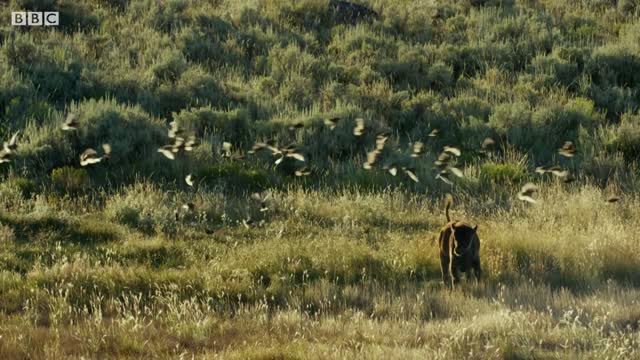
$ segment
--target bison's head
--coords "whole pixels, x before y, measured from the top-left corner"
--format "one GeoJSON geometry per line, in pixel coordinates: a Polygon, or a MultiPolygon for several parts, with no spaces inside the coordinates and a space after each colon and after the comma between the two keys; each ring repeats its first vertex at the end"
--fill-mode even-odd
{"type": "Polygon", "coordinates": [[[470,250],[473,243],[473,239],[476,237],[477,225],[473,226],[465,224],[457,223],[453,223],[451,227],[453,242],[453,253],[457,256],[461,256],[470,250]]]}

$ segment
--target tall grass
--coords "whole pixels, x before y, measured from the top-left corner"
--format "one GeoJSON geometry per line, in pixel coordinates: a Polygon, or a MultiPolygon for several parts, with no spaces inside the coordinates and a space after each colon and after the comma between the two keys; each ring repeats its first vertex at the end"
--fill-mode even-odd
{"type": "Polygon", "coordinates": [[[0,26],[0,140],[20,130],[19,147],[11,162],[0,166],[0,358],[148,357],[257,358],[497,358],[638,358],[640,318],[637,237],[639,231],[640,77],[640,7],[636,1],[357,1],[379,12],[381,19],[350,24],[332,16],[328,0],[182,1],[50,1],[14,0],[0,10],[5,19],[16,9],[60,11],[61,27],[53,29],[0,26]],[[449,191],[456,198],[452,217],[478,223],[485,280],[451,292],[442,288],[436,236],[444,221],[440,200],[449,191]],[[293,164],[276,165],[266,153],[233,160],[221,156],[223,142],[230,141],[236,153],[246,153],[256,140],[299,145],[313,174],[305,178],[292,177],[293,164]],[[165,130],[173,120],[202,141],[200,148],[171,162],[155,150],[170,141],[165,130]],[[381,130],[391,133],[380,164],[395,162],[415,169],[419,184],[379,168],[368,172],[361,167],[381,130]],[[436,179],[432,164],[444,145],[460,146],[463,155],[456,162],[465,175],[450,186],[436,179]],[[108,161],[80,169],[79,153],[109,142],[114,150],[108,161]],[[532,171],[541,166],[559,165],[572,171],[578,180],[570,184],[532,171]],[[515,198],[518,189],[530,180],[541,186],[537,204],[523,204],[515,198]],[[556,149],[569,139],[579,147],[572,159],[560,158],[556,149]],[[60,127],[69,112],[77,115],[79,130],[64,133],[60,127]],[[426,155],[411,159],[409,146],[419,140],[426,144],[426,155]],[[480,144],[487,135],[497,140],[495,152],[481,153],[480,144]],[[272,193],[264,209],[248,196],[254,192],[272,193]],[[366,129],[362,138],[352,135],[356,118],[364,118],[366,129]],[[329,116],[342,118],[333,131],[322,123],[329,116]],[[187,173],[197,179],[195,188],[184,184],[187,173]],[[622,197],[619,203],[606,203],[610,194],[622,197]],[[426,136],[437,127],[440,137],[426,136]],[[303,129],[288,129],[300,121],[303,129]]]}

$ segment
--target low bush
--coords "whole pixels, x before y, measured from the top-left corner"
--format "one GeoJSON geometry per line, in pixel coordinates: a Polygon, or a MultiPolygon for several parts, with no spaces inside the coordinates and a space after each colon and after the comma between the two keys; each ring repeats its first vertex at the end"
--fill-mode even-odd
{"type": "Polygon", "coordinates": [[[91,185],[91,181],[87,171],[83,169],[66,166],[64,167],[54,169],[51,173],[51,181],[55,190],[62,194],[68,194],[75,195],[83,193],[89,189],[91,185]]]}
{"type": "Polygon", "coordinates": [[[239,147],[249,145],[251,130],[251,121],[249,112],[242,108],[229,111],[224,111],[216,110],[211,107],[199,107],[188,110],[184,110],[174,116],[174,120],[189,132],[193,132],[196,136],[201,137],[208,135],[215,135],[226,141],[232,141],[234,146],[239,147]]]}
{"type": "Polygon", "coordinates": [[[640,87],[640,56],[632,49],[625,45],[609,45],[594,50],[585,70],[592,76],[593,82],[597,86],[608,87],[617,86],[625,88],[636,88],[640,87]]]}
{"type": "Polygon", "coordinates": [[[616,136],[612,143],[609,146],[610,151],[620,151],[624,156],[626,161],[630,162],[640,160],[640,116],[636,114],[634,115],[626,113],[622,116],[620,125],[616,130],[616,136]]]}
{"type": "Polygon", "coordinates": [[[221,186],[231,191],[245,193],[257,192],[265,190],[270,186],[277,185],[275,176],[270,174],[264,170],[241,164],[232,162],[224,162],[216,165],[211,165],[205,166],[197,172],[197,176],[206,184],[212,187],[221,186]]]}
{"type": "MultiPolygon", "coordinates": [[[[104,212],[107,218],[115,222],[140,231],[145,234],[150,235],[155,234],[157,227],[172,220],[173,214],[172,202],[165,193],[161,192],[156,186],[150,184],[140,183],[126,188],[122,193],[109,198],[105,205],[104,212]]],[[[175,204],[176,209],[179,205],[175,204]]]]}
{"type": "Polygon", "coordinates": [[[59,104],[74,100],[80,100],[84,94],[78,92],[85,64],[77,48],[70,44],[61,44],[57,39],[49,39],[46,46],[39,46],[39,41],[28,34],[19,34],[3,45],[2,52],[8,63],[18,70],[19,74],[33,84],[37,84],[39,93],[46,95],[49,100],[59,104]],[[27,63],[23,60],[27,58],[31,60],[27,63]],[[52,48],[59,49],[54,52],[52,48]]]}
{"type": "Polygon", "coordinates": [[[503,163],[484,163],[481,168],[481,178],[485,183],[490,184],[496,183],[499,184],[516,184],[523,181],[528,176],[525,168],[521,164],[503,163]]]}

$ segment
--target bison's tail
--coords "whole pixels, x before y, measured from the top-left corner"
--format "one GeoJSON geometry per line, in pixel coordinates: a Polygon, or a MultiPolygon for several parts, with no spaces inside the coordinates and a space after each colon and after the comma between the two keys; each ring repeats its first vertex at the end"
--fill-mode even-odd
{"type": "Polygon", "coordinates": [[[448,222],[452,221],[451,220],[449,213],[449,210],[453,202],[453,198],[451,194],[446,194],[445,199],[445,213],[447,221],[448,222]]]}

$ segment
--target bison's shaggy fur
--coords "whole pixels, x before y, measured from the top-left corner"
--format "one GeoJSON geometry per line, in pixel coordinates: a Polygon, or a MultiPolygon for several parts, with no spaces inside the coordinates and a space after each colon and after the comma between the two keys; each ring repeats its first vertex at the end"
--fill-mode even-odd
{"type": "Polygon", "coordinates": [[[455,220],[451,220],[449,212],[452,202],[451,196],[447,196],[445,211],[447,222],[441,229],[439,237],[439,249],[441,264],[442,278],[445,285],[454,287],[459,281],[461,272],[465,272],[468,278],[472,268],[478,282],[481,276],[480,253],[480,240],[477,234],[477,225],[473,226],[467,223],[455,220]]]}

